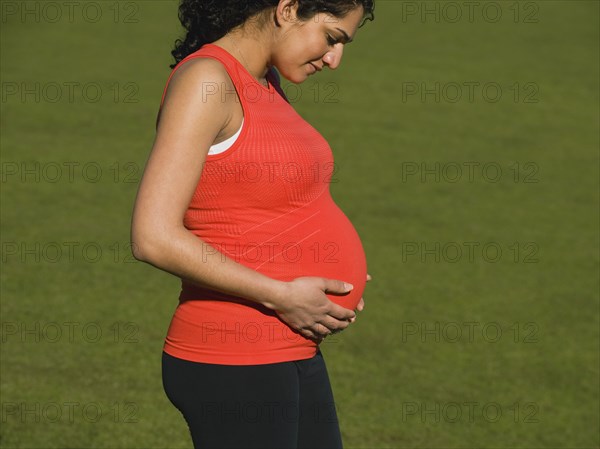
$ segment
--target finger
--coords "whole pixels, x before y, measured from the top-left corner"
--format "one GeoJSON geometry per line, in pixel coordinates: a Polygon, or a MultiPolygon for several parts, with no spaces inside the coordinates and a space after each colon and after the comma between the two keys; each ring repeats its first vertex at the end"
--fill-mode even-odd
{"type": "Polygon", "coordinates": [[[317,342],[320,342],[325,338],[322,336],[314,333],[311,329],[306,328],[299,331],[305,337],[309,339],[313,340],[317,342]]]}
{"type": "Polygon", "coordinates": [[[367,273],[367,279],[366,277],[367,281],[367,282],[371,280],[372,280],[372,279],[371,275],[367,273]]]}
{"type": "Polygon", "coordinates": [[[363,310],[364,308],[364,300],[362,297],[357,305],[357,309],[356,310],[360,311],[359,312],[363,310]]]}
{"type": "Polygon", "coordinates": [[[312,332],[316,335],[323,338],[331,334],[333,329],[328,328],[327,326],[319,322],[320,323],[315,323],[315,324],[311,329],[312,332]]]}
{"type": "Polygon", "coordinates": [[[328,311],[328,315],[340,321],[348,321],[351,319],[356,317],[356,313],[352,310],[343,307],[330,301],[330,307],[328,311]]]}
{"type": "Polygon", "coordinates": [[[349,293],[353,289],[353,285],[339,280],[325,279],[324,293],[341,295],[349,293]]]}
{"type": "Polygon", "coordinates": [[[345,329],[350,325],[350,321],[344,320],[340,321],[330,317],[318,322],[327,329],[328,333],[333,333],[338,332],[345,329]]]}
{"type": "Polygon", "coordinates": [[[318,344],[322,342],[325,339],[326,335],[323,335],[317,332],[313,329],[306,328],[301,331],[302,335],[303,335],[307,338],[314,341],[318,344]]]}

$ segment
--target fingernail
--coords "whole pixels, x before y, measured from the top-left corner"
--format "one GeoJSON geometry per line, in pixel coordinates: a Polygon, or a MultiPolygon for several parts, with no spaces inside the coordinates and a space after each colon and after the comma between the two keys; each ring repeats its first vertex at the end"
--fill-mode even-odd
{"type": "Polygon", "coordinates": [[[347,291],[349,291],[353,289],[353,285],[348,283],[344,283],[344,286],[347,291]]]}

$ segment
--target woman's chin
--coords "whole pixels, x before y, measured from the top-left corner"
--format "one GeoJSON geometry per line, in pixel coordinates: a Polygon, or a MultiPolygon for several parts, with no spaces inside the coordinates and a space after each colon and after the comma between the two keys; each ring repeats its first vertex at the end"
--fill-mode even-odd
{"type": "Polygon", "coordinates": [[[279,71],[280,75],[290,82],[296,84],[300,84],[308,79],[309,75],[304,73],[300,73],[296,72],[288,73],[281,71],[279,71]]]}

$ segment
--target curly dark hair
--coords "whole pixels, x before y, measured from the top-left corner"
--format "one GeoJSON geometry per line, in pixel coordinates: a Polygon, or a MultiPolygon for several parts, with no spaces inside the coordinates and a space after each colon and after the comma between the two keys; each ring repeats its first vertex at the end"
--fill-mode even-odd
{"type": "MultiPolygon", "coordinates": [[[[178,63],[190,54],[198,50],[202,45],[216,41],[236,27],[241,25],[248,19],[270,8],[275,8],[280,0],[252,0],[248,1],[230,0],[181,0],[179,8],[179,20],[187,32],[184,40],[178,39],[175,43],[175,49],[171,52],[176,62],[169,67],[174,68],[178,63]]],[[[297,15],[300,20],[309,20],[319,13],[327,13],[336,17],[341,18],[358,6],[362,6],[365,12],[364,18],[361,26],[368,20],[374,20],[374,0],[296,0],[298,6],[297,15]]]]}

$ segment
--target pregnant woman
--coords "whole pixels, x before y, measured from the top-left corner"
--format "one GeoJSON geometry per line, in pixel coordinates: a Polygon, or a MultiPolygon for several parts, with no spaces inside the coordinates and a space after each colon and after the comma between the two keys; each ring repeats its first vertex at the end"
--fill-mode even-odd
{"type": "Polygon", "coordinates": [[[362,294],[368,277],[364,252],[356,230],[330,197],[329,184],[335,169],[328,142],[293,110],[280,86],[278,73],[297,85],[324,68],[336,69],[340,64],[343,52],[365,19],[373,19],[373,0],[183,0],[178,15],[188,34],[174,49],[175,64],[164,91],[157,123],[157,135],[141,183],[133,212],[132,239],[135,257],[182,278],[182,291],[166,337],[162,358],[163,384],[169,400],[184,414],[195,448],[342,448],[342,444],[331,387],[319,344],[325,337],[348,327],[363,306],[362,294]]]}

